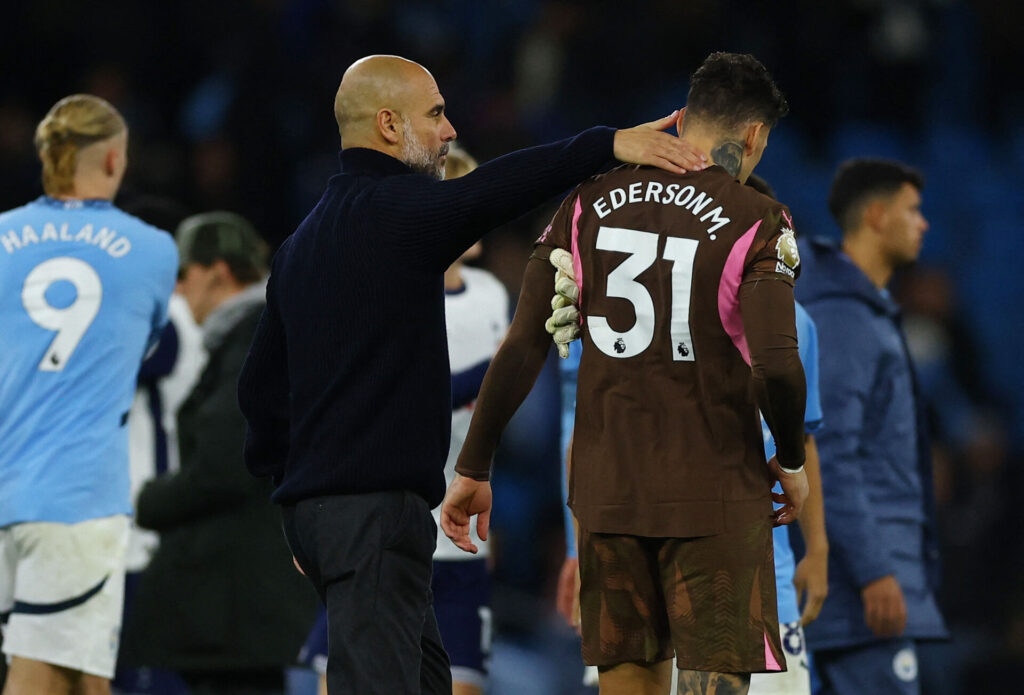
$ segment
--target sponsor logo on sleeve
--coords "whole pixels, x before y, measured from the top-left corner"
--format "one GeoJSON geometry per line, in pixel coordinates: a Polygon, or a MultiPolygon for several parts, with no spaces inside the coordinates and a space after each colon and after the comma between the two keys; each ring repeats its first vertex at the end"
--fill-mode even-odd
{"type": "Polygon", "coordinates": [[[785,227],[781,229],[776,245],[776,252],[778,260],[790,269],[795,270],[799,265],[800,261],[798,248],[793,228],[785,227]]]}

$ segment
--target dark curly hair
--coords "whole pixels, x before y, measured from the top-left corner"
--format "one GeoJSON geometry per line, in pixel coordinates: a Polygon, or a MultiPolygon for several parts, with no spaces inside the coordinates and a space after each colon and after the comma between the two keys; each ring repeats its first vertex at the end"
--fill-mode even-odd
{"type": "Polygon", "coordinates": [[[687,103],[687,115],[691,114],[701,120],[714,123],[729,131],[733,131],[750,122],[762,122],[772,128],[789,110],[787,101],[764,66],[753,55],[719,52],[710,54],[691,77],[687,103]]]}

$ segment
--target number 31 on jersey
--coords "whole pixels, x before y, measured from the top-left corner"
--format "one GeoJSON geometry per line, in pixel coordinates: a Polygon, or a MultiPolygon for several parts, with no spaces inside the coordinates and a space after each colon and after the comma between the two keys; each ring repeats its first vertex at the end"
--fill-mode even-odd
{"type": "MultiPolygon", "coordinates": [[[[629,330],[622,332],[613,330],[604,316],[589,315],[587,319],[591,340],[604,354],[616,358],[634,357],[645,351],[653,341],[656,321],[654,302],[649,290],[635,279],[657,261],[659,235],[652,232],[601,226],[596,239],[596,249],[628,253],[628,257],[608,275],[606,292],[609,297],[625,299],[632,304],[637,320],[629,330]]],[[[670,333],[673,347],[671,351],[674,361],[694,361],[695,357],[689,322],[693,267],[698,244],[698,240],[670,237],[666,241],[663,258],[672,262],[671,280],[670,333]]]]}

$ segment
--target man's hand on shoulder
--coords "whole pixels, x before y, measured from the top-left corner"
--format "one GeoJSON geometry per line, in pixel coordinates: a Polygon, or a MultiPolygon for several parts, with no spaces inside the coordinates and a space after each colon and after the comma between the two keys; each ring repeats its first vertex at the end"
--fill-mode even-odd
{"type": "Polygon", "coordinates": [[[707,167],[707,159],[704,153],[682,139],[662,132],[675,125],[680,114],[678,110],[663,118],[627,129],[617,130],[614,136],[614,155],[617,160],[626,163],[655,166],[673,173],[685,173],[689,171],[698,171],[707,167]]]}
{"type": "Polygon", "coordinates": [[[478,547],[470,540],[470,525],[472,516],[477,515],[477,532],[481,540],[487,540],[492,499],[491,487],[489,481],[477,481],[457,473],[447,492],[440,515],[442,529],[447,537],[460,549],[474,554],[478,552],[478,547]]]}
{"type": "Polygon", "coordinates": [[[790,524],[798,518],[809,494],[809,484],[805,473],[802,469],[794,473],[788,473],[781,468],[774,455],[768,463],[773,475],[773,480],[778,480],[782,486],[783,494],[771,493],[774,502],[785,505],[775,512],[775,526],[790,524]]]}
{"type": "Polygon", "coordinates": [[[883,638],[894,637],[903,633],[906,627],[907,611],[906,603],[898,580],[892,575],[886,575],[867,584],[861,589],[861,594],[865,612],[865,622],[875,635],[883,638]]]}

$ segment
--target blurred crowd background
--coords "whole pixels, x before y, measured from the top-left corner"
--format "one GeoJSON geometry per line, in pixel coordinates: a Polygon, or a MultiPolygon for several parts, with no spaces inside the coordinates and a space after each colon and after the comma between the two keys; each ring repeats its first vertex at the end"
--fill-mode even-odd
{"type": "MultiPolygon", "coordinates": [[[[833,170],[847,156],[874,155],[902,159],[925,173],[924,210],[931,224],[920,264],[897,279],[905,326],[931,409],[945,564],[943,608],[956,638],[922,653],[925,693],[977,693],[1024,672],[1024,362],[1023,196],[1017,177],[1024,166],[1024,66],[1024,5],[990,0],[663,0],[629,3],[600,0],[177,0],[106,0],[90,3],[37,0],[4,4],[5,37],[0,46],[0,209],[12,208],[40,195],[39,166],[32,144],[33,127],[60,96],[85,91],[104,97],[120,108],[131,128],[129,172],[118,204],[164,212],[169,227],[186,214],[217,208],[235,210],[254,222],[272,246],[288,235],[314,203],[337,165],[338,138],[331,105],[341,73],[355,58],[372,53],[396,53],[423,63],[436,76],[461,144],[482,162],[518,147],[563,137],[595,124],[629,126],[667,114],[684,103],[689,73],[713,50],[751,52],[766,64],[790,100],[792,114],[774,130],[760,172],[794,212],[798,235],[838,235],[824,204],[833,170]]],[[[551,364],[504,439],[495,474],[496,561],[494,693],[574,693],[580,673],[575,635],[553,614],[553,591],[564,550],[559,496],[558,377],[551,364]]],[[[551,205],[489,235],[483,264],[498,275],[515,295],[531,244],[553,210],[551,205]]]]}

